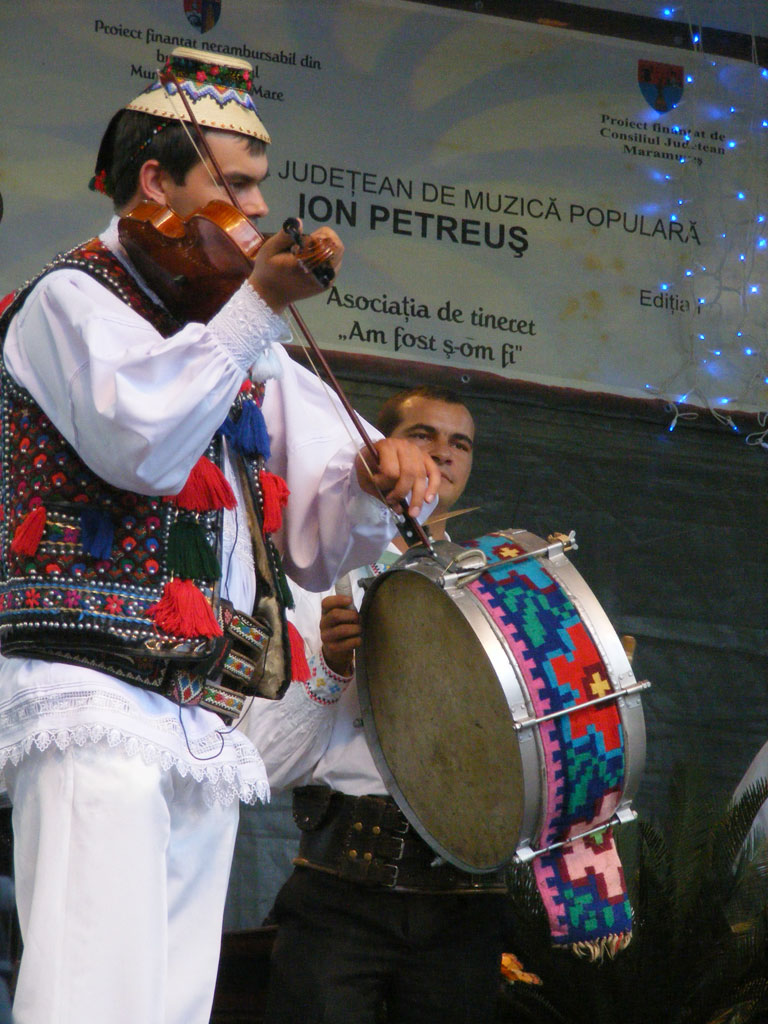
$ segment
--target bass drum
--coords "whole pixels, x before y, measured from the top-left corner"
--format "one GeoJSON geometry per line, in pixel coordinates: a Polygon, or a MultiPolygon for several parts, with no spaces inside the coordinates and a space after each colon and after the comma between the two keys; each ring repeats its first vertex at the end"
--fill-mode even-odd
{"type": "Polygon", "coordinates": [[[524,530],[506,530],[461,545],[437,541],[434,556],[422,546],[410,550],[386,572],[370,581],[361,607],[362,641],[357,664],[358,685],[366,737],[383,779],[411,825],[442,858],[467,872],[495,871],[515,858],[526,860],[605,824],[632,819],[630,804],[639,783],[645,760],[645,727],[639,692],[649,684],[636,681],[625,650],[592,592],[566,556],[564,539],[551,544],[524,530]]]}

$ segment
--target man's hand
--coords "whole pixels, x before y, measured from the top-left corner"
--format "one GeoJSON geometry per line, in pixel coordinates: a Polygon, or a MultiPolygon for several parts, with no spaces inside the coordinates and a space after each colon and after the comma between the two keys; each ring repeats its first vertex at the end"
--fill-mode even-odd
{"type": "Polygon", "coordinates": [[[426,452],[407,439],[390,437],[374,442],[378,457],[378,466],[371,466],[371,454],[366,447],[357,456],[356,468],[359,484],[365,492],[377,497],[383,495],[386,503],[393,507],[399,506],[410,491],[411,497],[408,513],[415,518],[419,515],[424,501],[431,502],[437,493],[440,481],[440,472],[438,466],[426,452]]]}
{"type": "Polygon", "coordinates": [[[327,666],[339,676],[350,676],[354,669],[354,650],[360,646],[362,633],[359,614],[354,608],[352,598],[347,595],[329,595],[322,600],[322,612],[320,620],[320,631],[323,657],[327,666]]]}
{"type": "MultiPolygon", "coordinates": [[[[321,293],[327,286],[320,283],[312,272],[302,265],[299,252],[292,236],[282,229],[263,243],[256,253],[249,282],[254,289],[274,312],[280,314],[292,303],[321,293]]],[[[333,251],[327,261],[337,272],[341,264],[344,247],[337,234],[329,227],[322,227],[310,235],[305,247],[314,241],[333,251]]]]}

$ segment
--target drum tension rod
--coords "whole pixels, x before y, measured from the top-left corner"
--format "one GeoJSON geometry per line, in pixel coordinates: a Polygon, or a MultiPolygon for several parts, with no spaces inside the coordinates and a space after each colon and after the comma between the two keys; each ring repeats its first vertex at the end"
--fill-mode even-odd
{"type": "Polygon", "coordinates": [[[593,828],[534,851],[528,844],[518,847],[513,858],[522,863],[526,863],[537,857],[575,841],[582,839],[600,832],[611,826],[626,824],[637,819],[637,812],[628,806],[618,808],[609,820],[593,828]]]}
{"type": "Polygon", "coordinates": [[[615,700],[626,695],[642,691],[652,687],[650,681],[645,680],[596,698],[555,711],[543,716],[526,718],[513,723],[513,728],[517,731],[537,725],[563,716],[572,714],[589,707],[615,700]]]}
{"type": "MultiPolygon", "coordinates": [[[[573,530],[569,535],[557,534],[550,535],[548,539],[555,541],[544,547],[528,551],[512,557],[485,564],[481,567],[475,567],[465,570],[457,570],[453,575],[456,581],[454,585],[458,588],[464,587],[477,580],[485,573],[496,568],[533,558],[546,556],[551,559],[555,555],[563,554],[570,550],[576,550],[578,546],[575,541],[575,534],[573,530]]],[[[446,567],[449,571],[457,560],[455,559],[446,567]]],[[[474,549],[470,549],[470,553],[475,553],[474,549]]]]}

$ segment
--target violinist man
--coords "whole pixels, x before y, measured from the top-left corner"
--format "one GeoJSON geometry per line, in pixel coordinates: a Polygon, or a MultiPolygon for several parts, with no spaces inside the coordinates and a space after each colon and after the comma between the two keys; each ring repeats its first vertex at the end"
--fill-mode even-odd
{"type": "MultiPolygon", "coordinates": [[[[15,994],[15,1024],[207,1024],[214,990],[223,910],[239,801],[253,802],[269,793],[258,749],[231,724],[248,692],[280,696],[290,676],[290,638],[278,598],[284,583],[279,559],[301,585],[320,590],[349,568],[375,556],[396,530],[387,505],[410,497],[410,512],[429,511],[440,473],[425,453],[406,440],[376,440],[378,463],[369,475],[319,383],[289,359],[281,345],[290,335],[280,314],[291,303],[319,293],[324,286],[299,263],[292,237],[281,230],[259,249],[247,279],[206,322],[173,310],[138,271],[120,241],[120,220],[146,199],[185,217],[221,195],[216,171],[187,138],[185,109],[168,90],[155,83],[111,119],[98,155],[94,184],[114,200],[115,216],[101,236],[58,258],[11,299],[0,322],[3,497],[0,591],[0,717],[4,726],[0,760],[13,808],[16,895],[24,949],[15,994]]],[[[260,186],[267,173],[269,137],[252,102],[249,64],[179,48],[169,62],[246,217],[257,219],[268,212],[260,186]]],[[[334,270],[340,266],[343,245],[333,232],[322,229],[334,270]]]]}
{"type": "MultiPolygon", "coordinates": [[[[279,892],[270,918],[278,927],[272,955],[265,1024],[321,1020],[330,1024],[473,1024],[494,1019],[505,930],[506,885],[502,874],[470,875],[443,863],[407,822],[388,792],[366,741],[354,671],[354,654],[361,641],[359,579],[381,573],[407,549],[398,536],[373,565],[351,573],[347,585],[315,602],[319,628],[318,646],[310,658],[311,678],[305,683],[292,683],[283,702],[253,706],[242,725],[263,753],[273,792],[293,786],[293,815],[302,830],[295,870],[279,892]],[[344,853],[369,842],[364,855],[351,862],[344,853]],[[402,857],[393,854],[402,842],[402,857]]],[[[426,386],[393,395],[382,407],[376,424],[388,437],[413,439],[438,464],[441,474],[432,538],[446,539],[445,517],[462,495],[472,467],[475,432],[472,414],[452,391],[426,386]]],[[[301,635],[312,638],[313,624],[300,620],[301,635]]],[[[440,679],[424,678],[425,688],[440,687],[440,679]]],[[[298,606],[306,616],[309,601],[298,606]]]]}

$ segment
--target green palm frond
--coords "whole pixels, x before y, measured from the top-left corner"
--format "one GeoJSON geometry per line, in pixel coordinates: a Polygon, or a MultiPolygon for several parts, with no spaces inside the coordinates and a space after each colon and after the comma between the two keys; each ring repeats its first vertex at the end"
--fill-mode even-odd
{"type": "Polygon", "coordinates": [[[768,780],[759,780],[747,789],[738,801],[730,805],[726,813],[725,819],[728,825],[722,832],[720,838],[722,856],[726,864],[732,864],[743,854],[745,844],[752,828],[754,820],[763,804],[768,797],[768,780]]]}
{"type": "Polygon", "coordinates": [[[641,820],[615,830],[634,915],[632,943],[614,959],[592,964],[552,946],[546,914],[529,867],[517,866],[511,871],[512,949],[528,969],[541,977],[543,986],[511,985],[502,1004],[509,1020],[534,1021],[538,1024],[646,1024],[663,1020],[666,1024],[768,1024],[768,840],[755,845],[748,841],[754,818],[768,796],[768,781],[755,784],[737,803],[712,797],[704,770],[681,765],[672,773],[666,820],[659,824],[641,820]]]}

